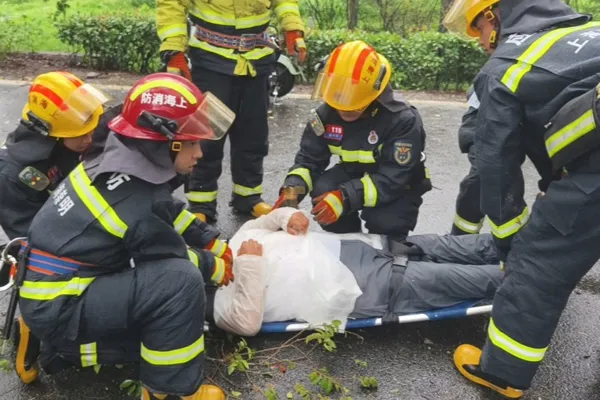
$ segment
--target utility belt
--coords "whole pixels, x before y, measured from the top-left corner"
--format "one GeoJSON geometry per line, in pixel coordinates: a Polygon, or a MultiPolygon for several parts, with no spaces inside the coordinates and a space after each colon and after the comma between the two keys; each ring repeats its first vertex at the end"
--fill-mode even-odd
{"type": "Polygon", "coordinates": [[[279,51],[279,48],[270,41],[267,31],[255,34],[229,35],[213,31],[196,24],[192,24],[191,33],[195,38],[215,46],[232,49],[241,52],[247,52],[253,50],[258,47],[269,47],[279,51]]]}
{"type": "Polygon", "coordinates": [[[559,170],[600,145],[600,120],[598,115],[599,109],[600,83],[598,86],[583,95],[571,100],[560,109],[546,126],[546,132],[544,136],[546,149],[551,160],[554,170],[559,170]]]}
{"type": "Polygon", "coordinates": [[[21,252],[28,252],[26,264],[26,268],[29,270],[46,275],[58,275],[73,274],[79,271],[81,267],[93,267],[96,265],[84,263],[65,257],[59,257],[43,251],[31,248],[26,243],[21,246],[21,252]]]}

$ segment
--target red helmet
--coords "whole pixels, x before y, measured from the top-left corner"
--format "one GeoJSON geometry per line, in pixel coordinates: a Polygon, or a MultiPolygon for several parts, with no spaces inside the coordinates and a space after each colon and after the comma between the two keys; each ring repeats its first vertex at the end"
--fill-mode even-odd
{"type": "Polygon", "coordinates": [[[111,130],[121,135],[133,138],[160,141],[196,141],[202,139],[218,140],[224,136],[235,118],[235,114],[215,96],[208,92],[203,94],[195,85],[188,80],[178,75],[169,73],[155,73],[140,79],[130,90],[125,99],[121,114],[110,121],[108,125],[111,130]]]}

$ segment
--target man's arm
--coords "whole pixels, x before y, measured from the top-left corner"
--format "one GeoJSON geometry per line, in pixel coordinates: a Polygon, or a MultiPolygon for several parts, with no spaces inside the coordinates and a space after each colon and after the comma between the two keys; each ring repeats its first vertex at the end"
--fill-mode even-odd
{"type": "Polygon", "coordinates": [[[348,198],[350,211],[360,210],[364,207],[374,207],[392,202],[404,194],[407,187],[413,178],[415,169],[420,167],[424,133],[421,117],[415,109],[407,109],[401,113],[395,124],[394,133],[384,143],[381,152],[381,160],[377,172],[368,174],[361,178],[352,180],[341,186],[348,198]]]}
{"type": "Polygon", "coordinates": [[[159,53],[167,50],[185,52],[187,47],[188,40],[187,25],[187,10],[190,4],[190,0],[156,0],[156,22],[158,35],[161,41],[159,53]]]}
{"type": "Polygon", "coordinates": [[[269,214],[261,216],[259,218],[247,221],[238,231],[237,233],[253,229],[265,229],[274,232],[279,230],[283,230],[287,231],[288,226],[291,218],[294,214],[299,212],[297,209],[289,207],[284,207],[272,210],[269,214]]]}
{"type": "Polygon", "coordinates": [[[475,89],[480,99],[481,103],[478,113],[475,141],[477,158],[476,163],[481,177],[481,210],[489,219],[499,258],[505,262],[513,235],[527,222],[528,212],[524,198],[524,181],[521,169],[521,165],[524,155],[524,148],[520,123],[523,117],[521,105],[515,95],[495,77],[481,74],[475,80],[475,89]]]}
{"type": "Polygon", "coordinates": [[[274,12],[283,31],[297,31],[304,32],[304,25],[300,13],[298,0],[274,0],[273,2],[274,12]]]}

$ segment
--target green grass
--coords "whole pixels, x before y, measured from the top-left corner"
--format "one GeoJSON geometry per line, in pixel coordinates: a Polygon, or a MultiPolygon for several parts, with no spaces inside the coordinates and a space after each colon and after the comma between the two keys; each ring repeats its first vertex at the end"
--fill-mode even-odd
{"type": "MultiPolygon", "coordinates": [[[[12,41],[11,51],[58,52],[68,52],[70,49],[58,39],[53,17],[56,11],[56,0],[0,0],[0,23],[4,32],[0,32],[0,39],[12,41]]],[[[73,15],[77,13],[92,15],[101,15],[132,12],[136,11],[148,15],[153,15],[155,11],[143,3],[154,3],[150,0],[70,0],[66,16],[73,15]]]]}

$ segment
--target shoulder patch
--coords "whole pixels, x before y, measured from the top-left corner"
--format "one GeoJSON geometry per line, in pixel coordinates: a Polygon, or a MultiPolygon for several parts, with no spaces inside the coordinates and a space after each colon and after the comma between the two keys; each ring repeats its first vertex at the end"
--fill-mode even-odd
{"type": "Polygon", "coordinates": [[[311,112],[311,116],[309,122],[314,132],[317,136],[322,136],[325,131],[325,128],[319,116],[315,110],[314,110],[312,111],[311,112]]]}
{"type": "Polygon", "coordinates": [[[400,141],[396,141],[394,144],[394,158],[396,162],[400,165],[406,165],[411,161],[412,157],[412,144],[406,142],[400,141]]]}
{"type": "Polygon", "coordinates": [[[19,178],[24,184],[33,189],[37,191],[42,191],[46,189],[50,185],[50,181],[48,177],[34,167],[28,166],[23,169],[19,174],[19,178]]]}

